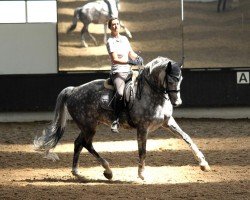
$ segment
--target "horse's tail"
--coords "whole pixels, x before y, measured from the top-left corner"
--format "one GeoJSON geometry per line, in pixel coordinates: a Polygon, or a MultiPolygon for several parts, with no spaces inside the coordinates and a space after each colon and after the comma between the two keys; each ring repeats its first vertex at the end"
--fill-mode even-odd
{"type": "Polygon", "coordinates": [[[57,99],[54,118],[50,125],[44,129],[42,136],[34,138],[34,144],[35,150],[40,151],[44,151],[47,153],[46,156],[48,155],[50,149],[53,149],[57,144],[63,135],[66,124],[67,116],[67,109],[66,102],[74,87],[68,87],[64,89],[63,89],[58,96],[57,99]]]}
{"type": "Polygon", "coordinates": [[[76,28],[78,20],[80,17],[80,13],[82,9],[82,7],[79,7],[75,9],[72,21],[72,23],[68,29],[67,28],[67,33],[71,32],[72,31],[76,28]]]}

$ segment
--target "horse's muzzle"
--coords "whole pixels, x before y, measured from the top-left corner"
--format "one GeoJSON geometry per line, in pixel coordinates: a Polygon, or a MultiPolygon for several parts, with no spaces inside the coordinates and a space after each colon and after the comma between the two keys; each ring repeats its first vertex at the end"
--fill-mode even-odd
{"type": "Polygon", "coordinates": [[[182,104],[182,100],[180,99],[179,99],[173,103],[173,106],[176,107],[180,106],[182,104]]]}

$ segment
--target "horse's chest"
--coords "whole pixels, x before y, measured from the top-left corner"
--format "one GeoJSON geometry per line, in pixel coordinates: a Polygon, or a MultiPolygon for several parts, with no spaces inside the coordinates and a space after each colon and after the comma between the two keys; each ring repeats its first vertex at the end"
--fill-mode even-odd
{"type": "Polygon", "coordinates": [[[163,111],[164,116],[168,117],[172,116],[173,111],[173,107],[170,101],[168,100],[166,101],[165,102],[163,106],[162,113],[163,111]]]}
{"type": "Polygon", "coordinates": [[[159,123],[163,122],[166,117],[170,117],[172,114],[172,106],[170,102],[171,101],[166,101],[162,104],[161,104],[156,105],[148,106],[146,111],[143,117],[147,116],[148,119],[151,119],[151,122],[154,123],[159,123]]]}

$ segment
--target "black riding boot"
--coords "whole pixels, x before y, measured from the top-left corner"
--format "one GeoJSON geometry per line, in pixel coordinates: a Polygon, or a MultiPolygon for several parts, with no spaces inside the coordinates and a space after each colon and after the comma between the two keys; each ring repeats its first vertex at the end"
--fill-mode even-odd
{"type": "Polygon", "coordinates": [[[119,125],[119,118],[123,108],[123,101],[122,97],[116,97],[115,99],[114,106],[115,118],[115,122],[114,120],[111,126],[111,131],[115,133],[119,133],[119,129],[118,131],[119,125]]]}

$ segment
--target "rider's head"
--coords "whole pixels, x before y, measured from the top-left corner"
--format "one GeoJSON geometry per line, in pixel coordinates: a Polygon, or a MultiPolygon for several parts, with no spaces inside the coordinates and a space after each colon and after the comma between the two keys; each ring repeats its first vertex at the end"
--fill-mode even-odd
{"type": "Polygon", "coordinates": [[[111,18],[108,22],[108,28],[111,29],[112,27],[112,25],[117,24],[117,21],[120,26],[120,22],[119,19],[115,17],[116,18],[111,18]]]}

